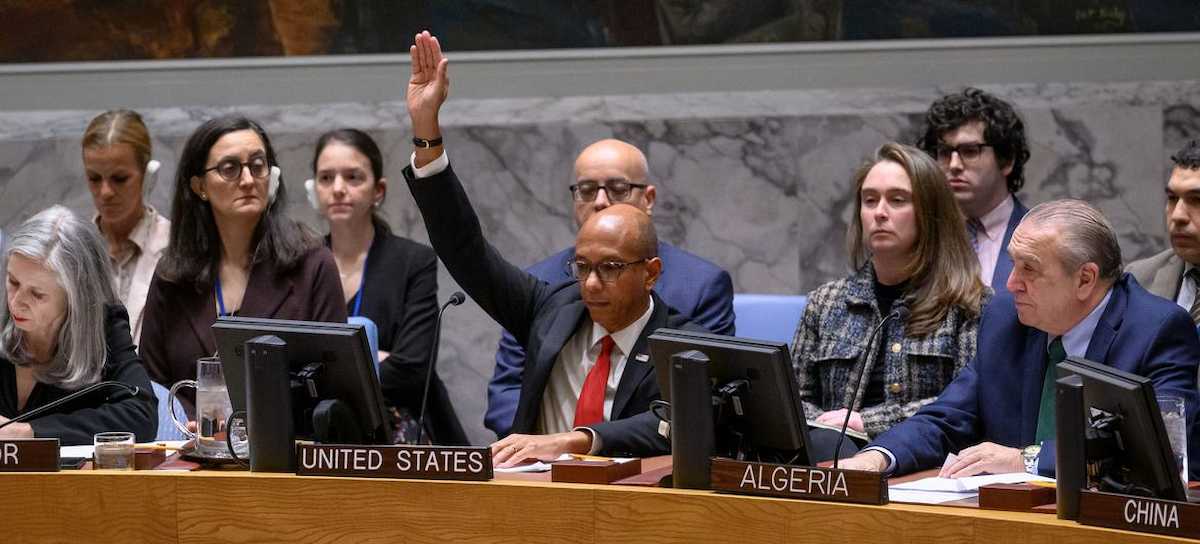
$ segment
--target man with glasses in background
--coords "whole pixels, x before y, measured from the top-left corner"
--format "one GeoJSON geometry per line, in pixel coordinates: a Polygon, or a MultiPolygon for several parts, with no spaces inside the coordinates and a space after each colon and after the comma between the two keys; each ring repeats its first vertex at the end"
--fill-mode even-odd
{"type": "MultiPolygon", "coordinates": [[[[530,356],[520,377],[520,389],[511,433],[490,446],[497,467],[506,467],[531,458],[552,459],[565,452],[644,457],[666,453],[669,448],[665,431],[649,408],[661,396],[648,350],[647,336],[662,327],[702,330],[651,291],[664,269],[651,216],[636,206],[622,203],[591,212],[582,222],[567,267],[575,281],[550,283],[524,272],[505,260],[485,239],[479,219],[452,168],[443,145],[437,114],[448,93],[448,64],[436,39],[425,32],[417,35],[411,51],[412,70],[407,93],[407,105],[414,133],[414,154],[404,174],[425,223],[432,247],[457,283],[485,312],[510,332],[530,356]]],[[[615,187],[606,173],[598,184],[615,187]]],[[[587,192],[587,185],[577,182],[576,193],[587,192]]]]}
{"type": "Polygon", "coordinates": [[[1024,184],[1024,167],[1030,156],[1022,120],[1010,104],[977,88],[968,88],[959,93],[945,96],[934,102],[925,115],[923,133],[916,145],[938,160],[956,197],[967,222],[968,234],[981,264],[981,280],[998,294],[1007,292],[1006,283],[1013,266],[1007,248],[1013,232],[1028,210],[1014,195],[1024,184]]]}
{"type": "MultiPolygon", "coordinates": [[[[651,215],[657,195],[656,186],[647,183],[648,167],[646,156],[636,147],[617,139],[606,139],[591,144],[580,153],[574,165],[575,184],[570,186],[577,226],[581,226],[594,214],[616,203],[629,204],[651,215]]],[[[657,245],[657,254],[664,268],[653,289],[666,304],[709,331],[719,334],[734,334],[733,291],[730,275],[715,264],[661,240],[657,245]]],[[[500,437],[506,436],[512,427],[520,393],[526,353],[508,331],[503,331],[496,356],[496,368],[489,384],[485,425],[500,437]]],[[[530,267],[526,271],[551,285],[575,280],[567,270],[575,255],[575,247],[569,247],[530,267]]]]}

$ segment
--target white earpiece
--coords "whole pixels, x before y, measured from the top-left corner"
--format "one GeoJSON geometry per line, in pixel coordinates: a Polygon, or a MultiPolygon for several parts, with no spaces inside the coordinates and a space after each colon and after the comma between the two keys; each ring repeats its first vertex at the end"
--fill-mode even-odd
{"type": "Polygon", "coordinates": [[[280,168],[276,166],[271,166],[270,170],[268,190],[268,205],[274,202],[280,182],[281,172],[280,168]]]}
{"type": "Polygon", "coordinates": [[[150,194],[153,190],[157,183],[158,177],[158,173],[161,167],[161,163],[159,161],[151,159],[146,165],[144,178],[143,179],[143,194],[150,194]]]}
{"type": "Polygon", "coordinates": [[[307,200],[313,209],[319,212],[320,210],[318,197],[315,190],[315,180],[310,178],[304,182],[304,187],[306,192],[307,200]]]}

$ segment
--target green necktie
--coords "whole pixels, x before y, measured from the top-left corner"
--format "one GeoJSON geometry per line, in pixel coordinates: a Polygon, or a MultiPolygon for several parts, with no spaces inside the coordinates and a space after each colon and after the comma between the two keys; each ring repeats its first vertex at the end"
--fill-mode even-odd
{"type": "Polygon", "coordinates": [[[1055,438],[1055,397],[1056,365],[1066,359],[1066,353],[1060,336],[1049,344],[1047,351],[1047,365],[1043,383],[1035,441],[1036,445],[1055,438]]]}

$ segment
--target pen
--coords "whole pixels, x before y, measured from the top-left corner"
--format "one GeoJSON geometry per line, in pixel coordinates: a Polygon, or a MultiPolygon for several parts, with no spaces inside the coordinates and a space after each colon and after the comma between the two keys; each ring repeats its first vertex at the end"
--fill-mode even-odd
{"type": "Polygon", "coordinates": [[[611,461],[612,459],[608,457],[597,456],[582,454],[570,454],[570,456],[577,460],[588,461],[611,461]]]}

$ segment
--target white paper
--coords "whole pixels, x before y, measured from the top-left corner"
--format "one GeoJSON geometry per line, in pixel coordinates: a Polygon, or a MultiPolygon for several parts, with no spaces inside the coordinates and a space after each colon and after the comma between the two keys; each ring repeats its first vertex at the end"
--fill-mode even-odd
{"type": "Polygon", "coordinates": [[[551,466],[544,462],[539,461],[534,463],[506,468],[493,468],[493,471],[497,473],[524,473],[545,472],[551,470],[551,466]]]}
{"type": "Polygon", "coordinates": [[[1054,479],[1021,472],[976,476],[961,478],[943,478],[933,477],[891,485],[889,490],[903,490],[962,493],[967,492],[977,492],[980,486],[992,484],[1010,484],[1036,481],[1053,482],[1054,479]]]}
{"type": "MultiPolygon", "coordinates": [[[[94,445],[78,445],[76,446],[64,446],[60,447],[60,457],[92,458],[94,455],[94,445]]],[[[182,440],[180,441],[161,441],[139,444],[137,446],[149,446],[162,445],[177,449],[183,447],[188,441],[182,440]]],[[[168,456],[171,452],[172,451],[168,451],[168,456]]]]}
{"type": "Polygon", "coordinates": [[[976,497],[979,493],[971,492],[952,492],[924,491],[890,488],[888,493],[890,502],[894,502],[924,504],[942,504],[948,502],[976,497]]]}
{"type": "Polygon", "coordinates": [[[77,446],[64,446],[60,447],[60,457],[66,458],[70,457],[79,458],[93,458],[94,446],[90,445],[79,445],[77,446]]]}

